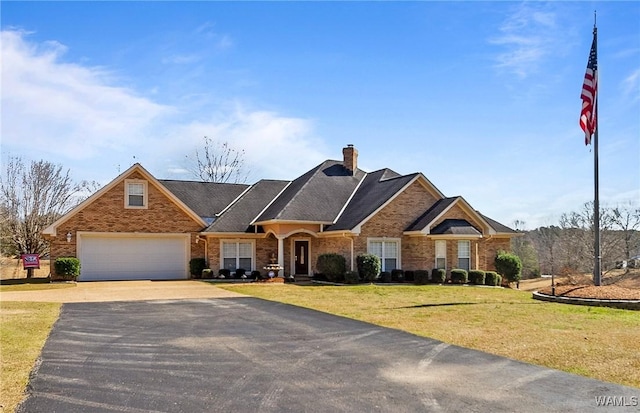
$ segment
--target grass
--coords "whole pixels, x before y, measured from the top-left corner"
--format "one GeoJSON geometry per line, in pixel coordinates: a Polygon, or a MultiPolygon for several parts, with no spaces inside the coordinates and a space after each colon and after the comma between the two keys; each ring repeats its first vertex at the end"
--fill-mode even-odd
{"type": "MultiPolygon", "coordinates": [[[[0,376],[0,411],[7,412],[13,412],[24,396],[24,391],[28,382],[29,375],[51,329],[58,317],[61,305],[57,303],[8,302],[2,302],[0,309],[1,322],[0,327],[0,363],[1,367],[0,376]]],[[[6,286],[1,291],[5,291],[6,286]]]]}
{"type": "Polygon", "coordinates": [[[640,353],[638,347],[640,324],[640,311],[565,305],[532,300],[531,293],[514,290],[476,287],[440,286],[382,286],[370,285],[348,286],[242,285],[226,285],[221,288],[257,297],[314,309],[412,333],[449,343],[610,382],[636,387],[640,387],[640,353]]]}

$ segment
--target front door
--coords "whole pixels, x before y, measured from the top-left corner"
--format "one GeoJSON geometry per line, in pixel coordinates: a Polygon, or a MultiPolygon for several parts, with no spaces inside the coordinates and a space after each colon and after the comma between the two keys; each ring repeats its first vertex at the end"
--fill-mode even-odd
{"type": "Polygon", "coordinates": [[[295,266],[295,274],[300,275],[309,275],[309,267],[308,263],[309,257],[309,241],[304,240],[294,240],[295,266]]]}

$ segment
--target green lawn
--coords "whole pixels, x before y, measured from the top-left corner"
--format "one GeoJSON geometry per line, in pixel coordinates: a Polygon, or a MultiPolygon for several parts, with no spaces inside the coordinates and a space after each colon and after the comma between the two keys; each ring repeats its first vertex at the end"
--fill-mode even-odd
{"type": "Polygon", "coordinates": [[[373,285],[335,286],[253,285],[224,285],[225,289],[257,297],[310,308],[412,333],[446,342],[598,379],[640,388],[640,311],[566,305],[532,300],[530,292],[505,289],[455,286],[379,286],[373,285]]]}
{"type": "MultiPolygon", "coordinates": [[[[57,303],[8,302],[2,301],[0,308],[1,321],[0,326],[0,363],[1,367],[0,378],[0,412],[12,412],[23,397],[29,375],[49,333],[54,323],[58,318],[61,305],[57,303]]],[[[6,291],[4,286],[1,291],[6,291]]]]}

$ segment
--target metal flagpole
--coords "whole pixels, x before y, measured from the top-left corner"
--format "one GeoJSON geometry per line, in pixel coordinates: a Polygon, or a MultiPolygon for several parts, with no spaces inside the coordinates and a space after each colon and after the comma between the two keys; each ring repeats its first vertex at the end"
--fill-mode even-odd
{"type": "MultiPolygon", "coordinates": [[[[594,147],[594,229],[595,233],[594,248],[594,265],[593,280],[595,286],[601,286],[601,271],[600,230],[599,190],[599,169],[598,138],[598,131],[599,127],[598,110],[599,81],[598,76],[599,69],[597,66],[596,73],[597,90],[595,94],[594,110],[595,126],[593,143],[594,147]]],[[[594,10],[594,28],[593,30],[595,54],[597,63],[597,35],[596,16],[594,10]]]]}

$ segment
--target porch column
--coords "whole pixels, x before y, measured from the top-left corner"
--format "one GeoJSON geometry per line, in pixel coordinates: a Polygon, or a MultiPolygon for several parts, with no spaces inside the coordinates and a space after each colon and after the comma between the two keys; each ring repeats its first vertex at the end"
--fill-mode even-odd
{"type": "MultiPolygon", "coordinates": [[[[278,237],[277,236],[278,244],[278,261],[277,263],[284,268],[284,238],[278,237]]],[[[283,273],[284,275],[284,271],[283,269],[283,273]]]]}

